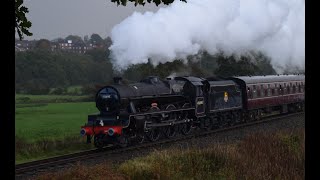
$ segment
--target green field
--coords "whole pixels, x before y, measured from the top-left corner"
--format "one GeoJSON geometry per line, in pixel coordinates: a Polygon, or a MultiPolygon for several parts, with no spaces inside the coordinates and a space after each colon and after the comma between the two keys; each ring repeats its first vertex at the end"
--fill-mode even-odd
{"type": "Polygon", "coordinates": [[[75,103],[60,103],[38,104],[28,105],[31,107],[19,107],[19,103],[16,106],[15,128],[17,137],[22,137],[27,140],[32,142],[38,140],[45,138],[52,138],[56,139],[63,138],[66,136],[72,136],[79,135],[80,130],[80,126],[84,125],[87,120],[87,115],[97,112],[94,102],[79,102],[75,103]]]}
{"type": "Polygon", "coordinates": [[[17,95],[16,98],[27,97],[31,99],[30,101],[45,102],[49,103],[16,103],[15,120],[15,132],[16,146],[15,150],[16,156],[16,163],[21,163],[44,158],[70,153],[93,148],[93,145],[87,145],[85,142],[86,138],[80,136],[80,129],[87,121],[87,115],[96,113],[98,111],[95,106],[95,102],[82,102],[60,103],[51,103],[56,101],[56,99],[73,98],[80,98],[77,96],[67,96],[31,95],[17,95]]]}

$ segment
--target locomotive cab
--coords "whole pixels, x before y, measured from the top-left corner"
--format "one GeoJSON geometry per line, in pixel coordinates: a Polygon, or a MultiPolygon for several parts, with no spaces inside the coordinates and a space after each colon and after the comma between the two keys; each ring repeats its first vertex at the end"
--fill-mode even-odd
{"type": "Polygon", "coordinates": [[[205,112],[206,108],[205,109],[206,104],[204,96],[205,89],[205,85],[202,83],[206,80],[205,79],[189,76],[187,77],[176,77],[175,80],[185,81],[181,93],[185,96],[186,96],[191,99],[192,106],[195,106],[195,114],[198,118],[199,117],[205,116],[205,112]]]}

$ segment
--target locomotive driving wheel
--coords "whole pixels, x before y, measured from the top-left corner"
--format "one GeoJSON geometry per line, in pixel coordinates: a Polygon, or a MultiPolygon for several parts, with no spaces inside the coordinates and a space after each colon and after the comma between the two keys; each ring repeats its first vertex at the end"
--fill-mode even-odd
{"type": "Polygon", "coordinates": [[[164,128],[164,133],[167,138],[173,138],[175,136],[178,129],[176,125],[171,125],[164,128]]]}
{"type": "Polygon", "coordinates": [[[153,128],[148,132],[147,133],[148,139],[153,142],[158,140],[160,138],[161,132],[160,128],[158,126],[157,128],[153,128]]]}
{"type": "MultiPolygon", "coordinates": [[[[181,129],[180,130],[183,135],[187,135],[190,134],[190,133],[192,129],[192,123],[190,122],[186,122],[180,125],[181,127],[181,129]]],[[[182,107],[183,108],[189,108],[190,106],[190,104],[189,103],[185,103],[182,107]]],[[[184,119],[187,119],[188,117],[188,113],[185,113],[183,116],[184,119]]]]}
{"type": "MultiPolygon", "coordinates": [[[[149,140],[153,142],[158,140],[160,138],[161,132],[161,128],[159,127],[154,127],[150,129],[146,134],[149,140]]],[[[153,112],[161,110],[157,107],[151,107],[149,111],[149,112],[153,112]]],[[[152,122],[151,120],[152,123],[156,123],[158,122],[158,118],[157,117],[153,117],[151,118],[152,122]]]]}
{"type": "MultiPolygon", "coordinates": [[[[178,129],[176,125],[171,125],[164,127],[164,128],[163,132],[166,137],[169,138],[173,138],[175,136],[178,129]]],[[[176,119],[176,115],[177,114],[173,113],[169,115],[168,116],[168,120],[176,119]]],[[[167,110],[173,110],[177,108],[173,105],[171,104],[167,106],[166,109],[167,110]]]]}
{"type": "Polygon", "coordinates": [[[146,131],[146,136],[147,136],[149,140],[153,142],[158,140],[160,138],[161,132],[161,128],[159,127],[155,127],[151,129],[147,132],[146,131]]]}
{"type": "Polygon", "coordinates": [[[187,135],[190,134],[191,130],[192,130],[192,126],[190,122],[185,122],[187,123],[183,123],[181,126],[181,132],[183,135],[187,135]]]}
{"type": "Polygon", "coordinates": [[[140,144],[142,144],[145,140],[145,135],[144,134],[140,134],[138,135],[137,135],[135,139],[135,143],[140,144]]]}

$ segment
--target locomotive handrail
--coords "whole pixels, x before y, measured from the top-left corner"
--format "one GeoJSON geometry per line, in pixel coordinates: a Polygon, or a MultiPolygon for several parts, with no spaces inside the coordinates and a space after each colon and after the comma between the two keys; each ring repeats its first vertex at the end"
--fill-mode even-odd
{"type": "Polygon", "coordinates": [[[167,111],[166,110],[162,111],[148,112],[143,112],[129,115],[129,117],[130,119],[130,116],[134,116],[149,115],[157,114],[166,113],[175,112],[187,110],[193,110],[196,108],[181,108],[179,109],[175,109],[167,111]]]}

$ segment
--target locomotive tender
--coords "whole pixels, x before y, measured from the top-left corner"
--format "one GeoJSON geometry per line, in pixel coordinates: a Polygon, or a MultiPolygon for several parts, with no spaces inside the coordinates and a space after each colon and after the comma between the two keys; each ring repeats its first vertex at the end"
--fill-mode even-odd
{"type": "Polygon", "coordinates": [[[137,83],[131,84],[126,84],[122,82],[121,78],[114,78],[114,84],[103,87],[96,93],[96,106],[100,111],[98,114],[88,115],[88,121],[82,128],[80,132],[82,136],[87,136],[87,143],[91,143],[91,139],[94,138],[94,144],[98,149],[108,144],[112,144],[120,146],[126,146],[131,143],[141,143],[145,140],[156,141],[163,135],[167,138],[172,138],[178,133],[189,134],[194,127],[198,127],[206,130],[257,120],[266,115],[277,111],[281,113],[303,111],[304,105],[304,95],[305,75],[270,75],[268,76],[246,76],[223,78],[217,78],[213,77],[205,78],[188,76],[169,78],[162,80],[155,76],[151,76],[137,83]]]}

